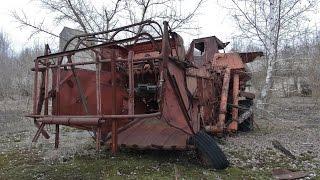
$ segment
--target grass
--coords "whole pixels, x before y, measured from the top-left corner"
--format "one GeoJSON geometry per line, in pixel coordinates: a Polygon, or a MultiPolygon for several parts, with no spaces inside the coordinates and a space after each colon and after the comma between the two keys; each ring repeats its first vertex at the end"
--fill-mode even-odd
{"type": "Polygon", "coordinates": [[[245,168],[231,167],[222,171],[218,171],[204,167],[197,163],[195,156],[192,152],[179,152],[157,151],[144,151],[122,150],[115,156],[111,155],[108,151],[93,154],[81,155],[76,155],[69,159],[65,159],[61,161],[44,161],[41,154],[34,150],[30,151],[24,150],[20,151],[16,150],[9,153],[4,153],[0,155],[0,179],[174,179],[177,175],[181,179],[215,179],[219,178],[224,179],[269,179],[269,174],[262,171],[254,171],[245,168]]]}

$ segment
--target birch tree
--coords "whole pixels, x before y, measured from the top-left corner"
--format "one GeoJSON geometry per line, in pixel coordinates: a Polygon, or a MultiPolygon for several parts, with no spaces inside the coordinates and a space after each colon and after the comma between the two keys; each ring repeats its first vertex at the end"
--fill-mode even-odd
{"type": "MultiPolygon", "coordinates": [[[[186,9],[182,6],[188,0],[120,0],[106,1],[97,5],[96,6],[95,1],[85,0],[38,0],[43,8],[54,15],[54,19],[55,24],[60,25],[71,23],[76,25],[78,29],[79,29],[86,33],[89,33],[109,30],[117,26],[121,26],[150,19],[161,22],[165,20],[169,22],[172,29],[197,29],[193,25],[193,19],[197,14],[197,13],[204,2],[204,0],[197,0],[192,2],[192,9],[186,9]]],[[[45,25],[45,20],[35,23],[34,19],[28,17],[26,13],[23,10],[19,12],[15,11],[12,14],[13,18],[24,27],[29,27],[33,29],[32,35],[42,32],[58,37],[55,33],[51,32],[45,25]]]]}
{"type": "Polygon", "coordinates": [[[282,41],[283,40],[299,32],[299,27],[303,26],[307,20],[306,15],[308,13],[315,8],[317,1],[315,0],[242,0],[231,0],[232,8],[232,15],[238,27],[241,31],[244,38],[248,38],[256,40],[263,48],[265,52],[265,56],[267,63],[266,76],[264,84],[261,89],[259,98],[257,103],[257,107],[264,107],[268,102],[270,91],[273,84],[273,73],[276,60],[277,62],[278,51],[282,41]]]}

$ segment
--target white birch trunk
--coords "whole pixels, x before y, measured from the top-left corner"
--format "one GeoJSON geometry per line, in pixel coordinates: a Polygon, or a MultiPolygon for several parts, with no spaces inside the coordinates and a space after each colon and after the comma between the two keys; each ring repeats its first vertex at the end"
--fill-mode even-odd
{"type": "Polygon", "coordinates": [[[270,4],[269,8],[268,23],[268,29],[269,31],[266,38],[266,47],[267,68],[267,72],[264,85],[262,88],[260,95],[260,99],[258,99],[257,103],[257,107],[263,108],[266,104],[268,101],[270,94],[270,90],[272,86],[273,82],[273,72],[275,64],[275,62],[277,58],[277,40],[278,42],[277,34],[278,30],[277,21],[278,23],[277,14],[278,0],[269,0],[270,4]]]}

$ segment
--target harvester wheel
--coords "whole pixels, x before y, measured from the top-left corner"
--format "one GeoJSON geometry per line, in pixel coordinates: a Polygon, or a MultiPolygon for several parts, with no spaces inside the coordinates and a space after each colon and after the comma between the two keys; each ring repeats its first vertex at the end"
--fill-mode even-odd
{"type": "Polygon", "coordinates": [[[203,161],[208,163],[209,165],[215,169],[224,169],[228,167],[229,166],[229,162],[224,154],[213,138],[206,133],[202,131],[201,131],[194,135],[194,137],[195,145],[202,158],[203,161]]]}
{"type": "MultiPolygon", "coordinates": [[[[250,116],[241,123],[240,122],[238,130],[244,132],[248,132],[253,130],[254,129],[253,120],[253,112],[250,116]]],[[[253,105],[253,100],[249,99],[245,99],[247,100],[240,100],[239,102],[239,106],[242,106],[247,108],[251,108],[253,105]]],[[[240,110],[239,113],[240,116],[247,111],[243,110],[240,110]]]]}

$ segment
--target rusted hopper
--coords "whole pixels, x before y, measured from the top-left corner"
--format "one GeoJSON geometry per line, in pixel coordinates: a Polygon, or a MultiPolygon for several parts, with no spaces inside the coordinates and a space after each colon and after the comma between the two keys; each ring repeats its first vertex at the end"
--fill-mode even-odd
{"type": "Polygon", "coordinates": [[[214,168],[222,169],[228,166],[228,161],[211,136],[227,133],[235,133],[244,123],[248,124],[252,123],[252,114],[249,107],[254,95],[244,91],[246,83],[250,78],[244,64],[250,62],[263,54],[259,52],[245,53],[218,53],[228,45],[214,36],[194,40],[191,44],[189,50],[185,51],[182,38],[176,32],[171,32],[167,22],[163,22],[163,27],[152,20],[139,23],[103,32],[79,35],[70,40],[66,45],[65,50],[72,43],[76,42],[75,49],[52,54],[46,45],[46,54],[35,59],[34,93],[33,113],[27,116],[33,118],[38,130],[32,141],[36,142],[41,133],[45,138],[50,138],[44,127],[48,124],[56,124],[55,147],[59,147],[59,127],[63,125],[93,131],[98,151],[101,144],[105,144],[111,148],[112,152],[116,153],[119,147],[143,149],[183,150],[198,148],[209,160],[214,168]],[[139,34],[128,35],[132,28],[142,29],[139,34]],[[89,53],[91,58],[83,59],[77,55],[83,53],[89,53]],[[241,103],[243,98],[246,102],[244,108],[241,103]],[[86,41],[95,42],[87,46],[86,41]],[[147,33],[151,28],[153,33],[147,33]],[[127,32],[126,36],[120,35],[127,32]]]}

